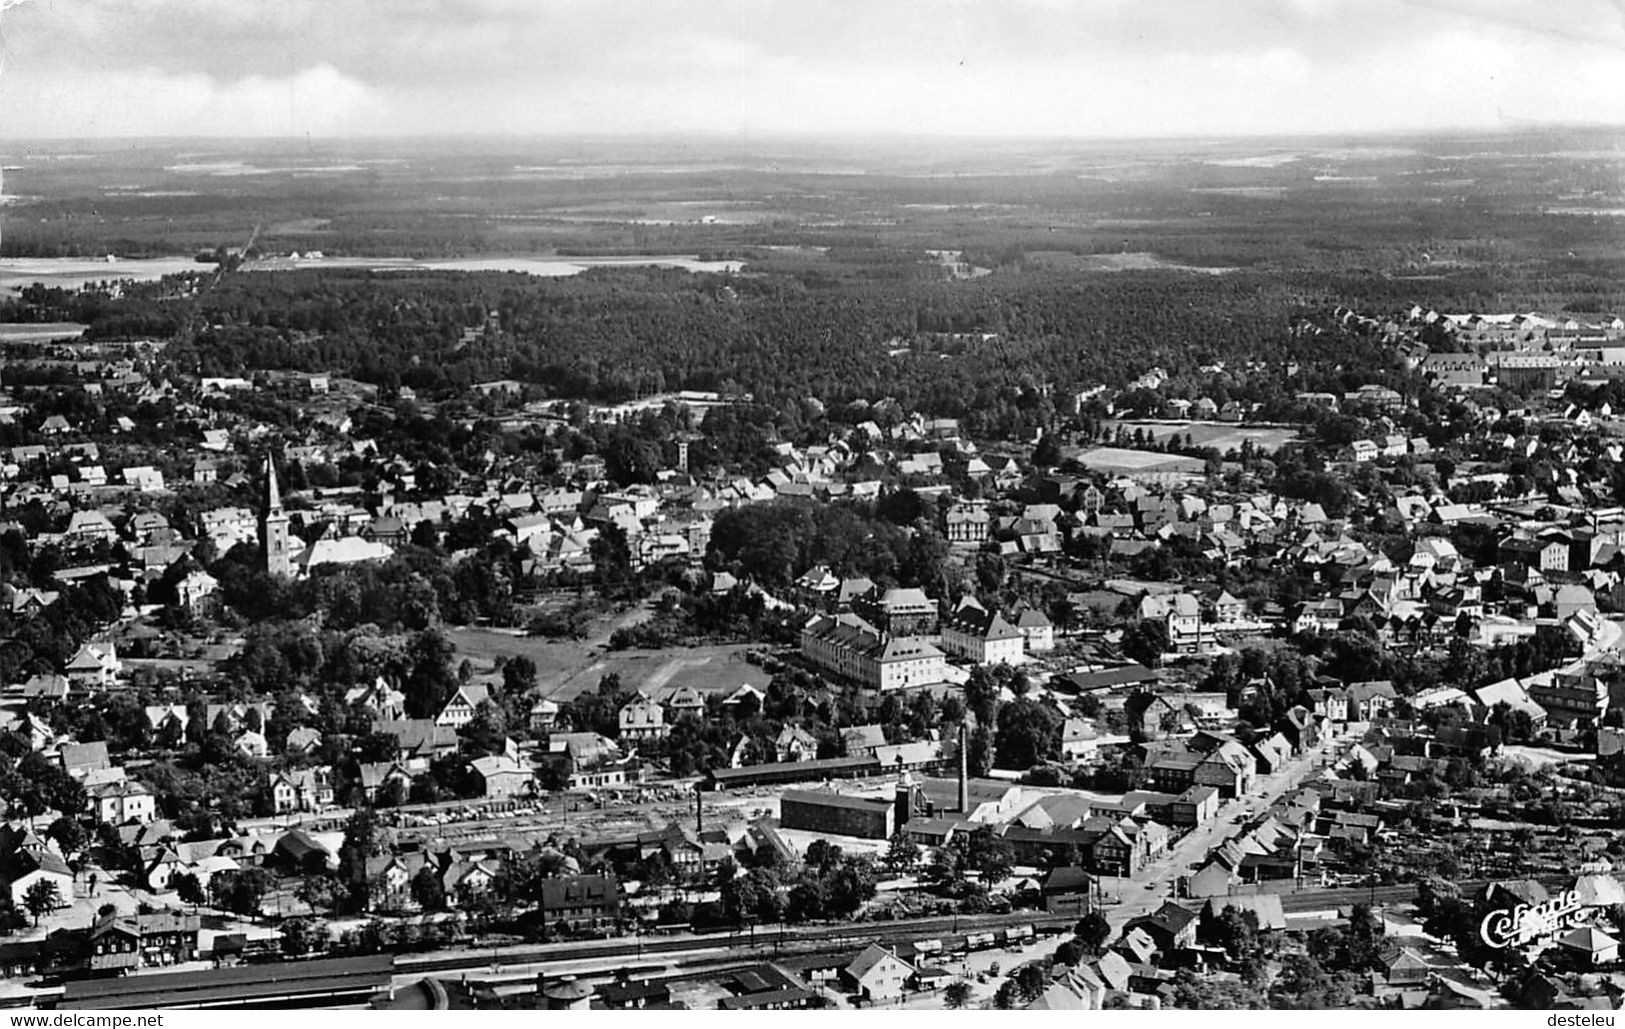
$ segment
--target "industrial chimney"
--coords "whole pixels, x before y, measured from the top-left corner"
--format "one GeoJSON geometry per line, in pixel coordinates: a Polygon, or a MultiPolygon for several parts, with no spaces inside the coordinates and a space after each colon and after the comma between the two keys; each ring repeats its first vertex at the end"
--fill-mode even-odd
{"type": "Polygon", "coordinates": [[[703,833],[703,794],[698,784],[696,784],[695,791],[695,831],[697,837],[703,833]]]}
{"type": "Polygon", "coordinates": [[[968,814],[969,810],[968,783],[968,729],[962,724],[959,730],[958,779],[958,809],[961,814],[968,814]]]}

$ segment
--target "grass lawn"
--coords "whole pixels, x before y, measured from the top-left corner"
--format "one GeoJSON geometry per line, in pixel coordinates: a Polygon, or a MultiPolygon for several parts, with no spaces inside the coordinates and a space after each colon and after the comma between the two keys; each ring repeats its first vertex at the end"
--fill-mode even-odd
{"type": "Polygon", "coordinates": [[[745,683],[764,689],[771,677],[761,668],[743,660],[751,645],[737,644],[655,650],[606,651],[585,642],[555,641],[477,628],[451,628],[448,633],[462,658],[468,658],[479,673],[493,670],[496,658],[524,654],[536,662],[538,682],[548,697],[561,702],[596,687],[602,676],[617,672],[626,688],[653,691],[687,685],[703,692],[730,691],[745,683]]]}

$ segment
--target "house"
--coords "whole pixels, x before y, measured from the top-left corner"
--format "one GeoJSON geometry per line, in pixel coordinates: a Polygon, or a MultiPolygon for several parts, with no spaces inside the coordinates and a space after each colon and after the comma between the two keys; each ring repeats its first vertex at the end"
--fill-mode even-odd
{"type": "Polygon", "coordinates": [[[404,797],[410,790],[413,776],[401,764],[394,762],[366,762],[359,765],[356,785],[368,802],[376,804],[394,794],[404,797]]]}
{"type": "Polygon", "coordinates": [[[622,784],[636,780],[636,769],[629,758],[624,756],[617,744],[596,733],[583,732],[579,733],[554,733],[548,737],[546,754],[539,754],[539,760],[552,768],[568,789],[589,788],[622,784]]]}
{"type": "Polygon", "coordinates": [[[158,911],[131,916],[111,914],[98,918],[86,935],[85,966],[94,973],[122,972],[137,968],[162,967],[197,960],[201,917],[170,911],[158,911]]]}
{"type": "Polygon", "coordinates": [[[670,733],[670,728],[665,722],[665,712],[661,705],[645,697],[640,697],[624,705],[618,713],[619,738],[628,741],[640,741],[661,739],[670,733]]]}
{"type": "Polygon", "coordinates": [[[1165,955],[1195,945],[1198,920],[1198,913],[1168,900],[1151,914],[1135,919],[1129,923],[1128,928],[1141,930],[1149,936],[1158,950],[1165,955]]]}
{"type": "Polygon", "coordinates": [[[377,718],[387,720],[400,720],[405,718],[405,694],[391,687],[381,676],[370,685],[357,686],[346,691],[344,700],[347,706],[364,708],[373,712],[377,718]]]}
{"type": "Polygon", "coordinates": [[[1054,627],[1049,618],[1039,608],[1023,605],[1013,612],[1013,623],[1025,638],[1027,652],[1042,652],[1054,649],[1054,627]]]}
{"type": "Polygon", "coordinates": [[[1071,866],[1062,866],[1051,869],[1040,884],[1040,893],[1043,909],[1047,914],[1083,917],[1092,910],[1094,879],[1084,869],[1071,866]]]}
{"type": "Polygon", "coordinates": [[[86,791],[91,809],[101,821],[111,825],[152,822],[156,815],[156,801],[150,790],[140,783],[130,780],[121,780],[89,786],[86,791]]]}
{"type": "Polygon", "coordinates": [[[65,673],[72,684],[79,689],[108,689],[116,684],[123,667],[116,654],[115,644],[110,641],[102,643],[87,643],[82,646],[66,666],[65,673]]]}
{"type": "Polygon", "coordinates": [[[365,868],[369,905],[375,911],[401,911],[417,908],[417,902],[411,895],[410,885],[419,870],[424,867],[424,857],[417,853],[409,857],[393,854],[383,854],[367,858],[365,868]]]}
{"type": "Polygon", "coordinates": [[[51,674],[39,673],[30,677],[23,685],[20,692],[25,699],[32,700],[67,701],[70,690],[70,683],[65,676],[51,674]]]}
{"type": "Polygon", "coordinates": [[[988,539],[991,520],[986,504],[982,502],[962,502],[951,507],[945,516],[946,537],[950,543],[980,544],[988,539]]]}
{"type": "Polygon", "coordinates": [[[1619,960],[1619,941],[1595,926],[1584,926],[1571,930],[1558,938],[1557,945],[1578,964],[1583,967],[1616,964],[1619,960]]]}
{"type": "Polygon", "coordinates": [[[1000,613],[988,611],[968,597],[941,627],[942,649],[978,664],[1017,664],[1023,658],[1026,636],[1022,631],[1007,621],[1000,613]]]}
{"type": "Polygon", "coordinates": [[[1089,967],[1080,965],[1057,976],[1041,994],[1027,1005],[1026,1010],[1102,1010],[1109,988],[1099,974],[1089,967]]]}
{"type": "Polygon", "coordinates": [[[233,745],[237,752],[243,756],[252,759],[266,759],[269,755],[269,744],[262,732],[246,730],[237,735],[233,741],[233,745]]]}
{"type": "Polygon", "coordinates": [[[397,741],[397,760],[410,772],[425,770],[434,759],[451,755],[456,752],[458,745],[457,733],[451,726],[427,719],[410,719],[392,720],[380,719],[373,722],[372,730],[375,734],[395,736],[397,741]]]}
{"type": "Polygon", "coordinates": [[[798,762],[814,760],[817,756],[817,740],[801,726],[785,725],[775,741],[775,760],[781,763],[798,762]]]}
{"type": "Polygon", "coordinates": [[[1383,680],[1352,683],[1347,688],[1348,720],[1364,722],[1387,716],[1398,696],[1391,682],[1383,680]]]}
{"type": "Polygon", "coordinates": [[[1568,571],[1570,547],[1566,539],[1554,538],[1533,539],[1521,537],[1510,537],[1500,542],[1498,549],[1499,560],[1505,566],[1537,570],[1541,572],[1558,571],[1568,571]]]}
{"type": "Polygon", "coordinates": [[[547,878],[542,881],[538,909],[538,914],[543,924],[550,926],[564,926],[573,931],[598,927],[614,923],[620,916],[620,894],[617,880],[611,875],[567,875],[547,878]]]}
{"type": "Polygon", "coordinates": [[[481,795],[490,798],[505,798],[531,792],[535,789],[535,779],[533,771],[513,756],[506,754],[482,757],[472,761],[472,772],[482,785],[481,795]]]}
{"type": "Polygon", "coordinates": [[[1077,718],[1067,718],[1063,724],[1060,745],[1061,757],[1070,760],[1086,759],[1099,750],[1102,742],[1101,735],[1090,721],[1077,718]]]}
{"type": "Polygon", "coordinates": [[[841,731],[840,738],[847,757],[860,757],[872,755],[880,748],[887,744],[884,727],[879,725],[865,725],[851,727],[841,731]]]}
{"type": "Polygon", "coordinates": [[[1170,805],[1169,816],[1173,825],[1183,827],[1199,827],[1212,821],[1217,817],[1222,799],[1217,787],[1193,785],[1177,796],[1170,805]]]}
{"type": "Polygon", "coordinates": [[[529,727],[533,733],[544,734],[550,732],[554,727],[559,711],[559,707],[557,703],[544,697],[539,697],[531,706],[529,713],[529,727]]]}
{"type": "Polygon", "coordinates": [[[1385,981],[1391,985],[1407,985],[1427,982],[1432,972],[1432,966],[1416,951],[1408,947],[1395,946],[1380,957],[1381,970],[1385,981]]]}
{"type": "Polygon", "coordinates": [[[489,687],[483,684],[472,683],[461,686],[448,700],[434,721],[437,726],[449,727],[454,731],[459,730],[472,721],[479,705],[490,700],[489,687]]]}
{"type": "Polygon", "coordinates": [[[289,731],[285,743],[285,749],[287,753],[296,755],[309,754],[319,747],[323,739],[322,734],[319,730],[309,726],[300,726],[289,731]]]}
{"type": "Polygon", "coordinates": [[[26,843],[0,859],[0,880],[5,883],[14,906],[18,911],[26,910],[25,898],[29,890],[38,882],[48,882],[54,885],[62,906],[71,902],[74,897],[74,875],[61,855],[55,850],[43,844],[26,843]]]}
{"type": "Polygon", "coordinates": [[[860,997],[872,1002],[898,999],[902,997],[909,978],[915,974],[915,968],[900,958],[893,951],[871,943],[855,960],[841,970],[840,979],[860,997]]]}
{"type": "Polygon", "coordinates": [[[1250,912],[1256,917],[1259,930],[1265,931],[1282,931],[1288,927],[1280,895],[1276,894],[1256,894],[1211,898],[1205,910],[1211,917],[1217,919],[1230,909],[1245,913],[1250,912]]]}
{"type": "Polygon", "coordinates": [[[294,812],[315,812],[332,805],[334,798],[330,769],[323,767],[314,767],[274,773],[269,777],[268,792],[273,813],[279,815],[294,812]]]}
{"type": "Polygon", "coordinates": [[[65,533],[70,539],[83,542],[106,541],[110,542],[116,540],[118,534],[115,525],[101,512],[92,509],[73,512],[65,533]]]}
{"type": "Polygon", "coordinates": [[[1214,603],[1215,621],[1224,624],[1231,624],[1243,621],[1246,617],[1247,609],[1245,602],[1233,596],[1227,591],[1223,591],[1214,603]]]}
{"type": "Polygon", "coordinates": [[[106,741],[96,741],[89,743],[64,743],[59,747],[58,758],[63,770],[72,778],[83,781],[94,773],[103,771],[111,767],[106,741]]]}
{"type": "Polygon", "coordinates": [[[1164,622],[1170,646],[1174,652],[1185,654],[1198,652],[1203,646],[1200,607],[1197,598],[1191,593],[1147,594],[1139,603],[1138,612],[1139,619],[1164,622]]]}
{"type": "MultiPolygon", "coordinates": [[[[308,873],[320,873],[336,869],[339,863],[338,855],[314,836],[302,829],[294,829],[277,838],[265,859],[283,867],[308,873]]],[[[223,846],[216,852],[220,855],[227,856],[227,847],[223,846]]],[[[255,841],[256,848],[262,845],[262,841],[255,841]]]]}
{"type": "Polygon", "coordinates": [[[705,695],[692,686],[682,686],[671,689],[659,699],[666,709],[669,723],[678,721],[685,717],[704,718],[707,707],[705,695]]]}

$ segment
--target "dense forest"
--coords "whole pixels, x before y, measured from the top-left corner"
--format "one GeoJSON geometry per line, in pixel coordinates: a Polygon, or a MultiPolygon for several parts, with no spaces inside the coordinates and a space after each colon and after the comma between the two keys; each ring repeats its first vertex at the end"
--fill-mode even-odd
{"type": "Polygon", "coordinates": [[[511,377],[537,386],[545,396],[615,402],[680,388],[747,394],[780,411],[814,397],[828,404],[893,397],[905,408],[965,419],[971,432],[1014,437],[1046,424],[1068,391],[1104,383],[1120,386],[1154,365],[1187,376],[1209,362],[1301,362],[1307,370],[1297,382],[1275,375],[1279,390],[1352,388],[1389,373],[1390,357],[1378,341],[1291,333],[1297,320],[1332,308],[1341,296],[1328,288],[1247,275],[1209,277],[1157,271],[1085,276],[1054,273],[999,274],[970,282],[812,285],[797,276],[713,275],[650,269],[615,269],[564,279],[539,279],[517,274],[332,272],[232,273],[197,298],[154,289],[136,290],[121,300],[34,290],[11,304],[37,319],[82,319],[91,338],[170,337],[173,366],[207,376],[243,375],[264,369],[331,371],[390,388],[405,384],[425,396],[463,391],[476,382],[511,377]]]}

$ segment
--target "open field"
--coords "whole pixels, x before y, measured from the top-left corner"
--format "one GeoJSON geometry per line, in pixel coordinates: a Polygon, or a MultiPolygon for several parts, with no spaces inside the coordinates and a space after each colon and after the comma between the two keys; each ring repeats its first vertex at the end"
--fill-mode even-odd
{"type": "Polygon", "coordinates": [[[189,257],[160,257],[156,258],[110,258],[102,260],[61,258],[8,258],[0,262],[0,288],[15,289],[36,283],[75,290],[88,283],[122,280],[155,280],[165,276],[189,271],[204,272],[212,270],[212,266],[199,263],[189,257]]]}
{"type": "Polygon", "coordinates": [[[1142,252],[1098,253],[1082,254],[1052,251],[1040,251],[1028,253],[1028,260],[1043,267],[1078,272],[1106,272],[1164,270],[1208,274],[1224,274],[1236,271],[1233,267],[1203,267],[1165,260],[1152,253],[1142,252]]]}
{"type": "Polygon", "coordinates": [[[1221,422],[1165,421],[1137,421],[1128,422],[1104,422],[1104,428],[1113,429],[1120,425],[1130,432],[1137,428],[1142,429],[1159,442],[1177,434],[1181,437],[1190,436],[1195,446],[1214,447],[1222,453],[1241,447],[1244,442],[1250,440],[1257,449],[1272,452],[1298,438],[1298,430],[1284,427],[1253,427],[1221,422]]]}
{"type": "Polygon", "coordinates": [[[79,337],[87,326],[78,323],[52,322],[53,323],[0,324],[0,344],[46,342],[79,337]]]}
{"type": "Polygon", "coordinates": [[[526,655],[536,662],[538,682],[547,697],[561,702],[593,688],[604,675],[619,674],[625,687],[650,691],[686,686],[705,692],[730,691],[745,683],[763,689],[771,677],[759,667],[743,660],[749,646],[741,644],[659,650],[609,651],[585,642],[560,642],[490,629],[452,628],[449,634],[462,658],[467,657],[481,672],[491,670],[499,657],[526,655]]]}
{"type": "Polygon", "coordinates": [[[1205,464],[1199,459],[1170,454],[1113,447],[1094,447],[1081,450],[1075,456],[1082,465],[1092,471],[1107,474],[1127,474],[1151,472],[1187,472],[1202,473],[1205,464]]]}

